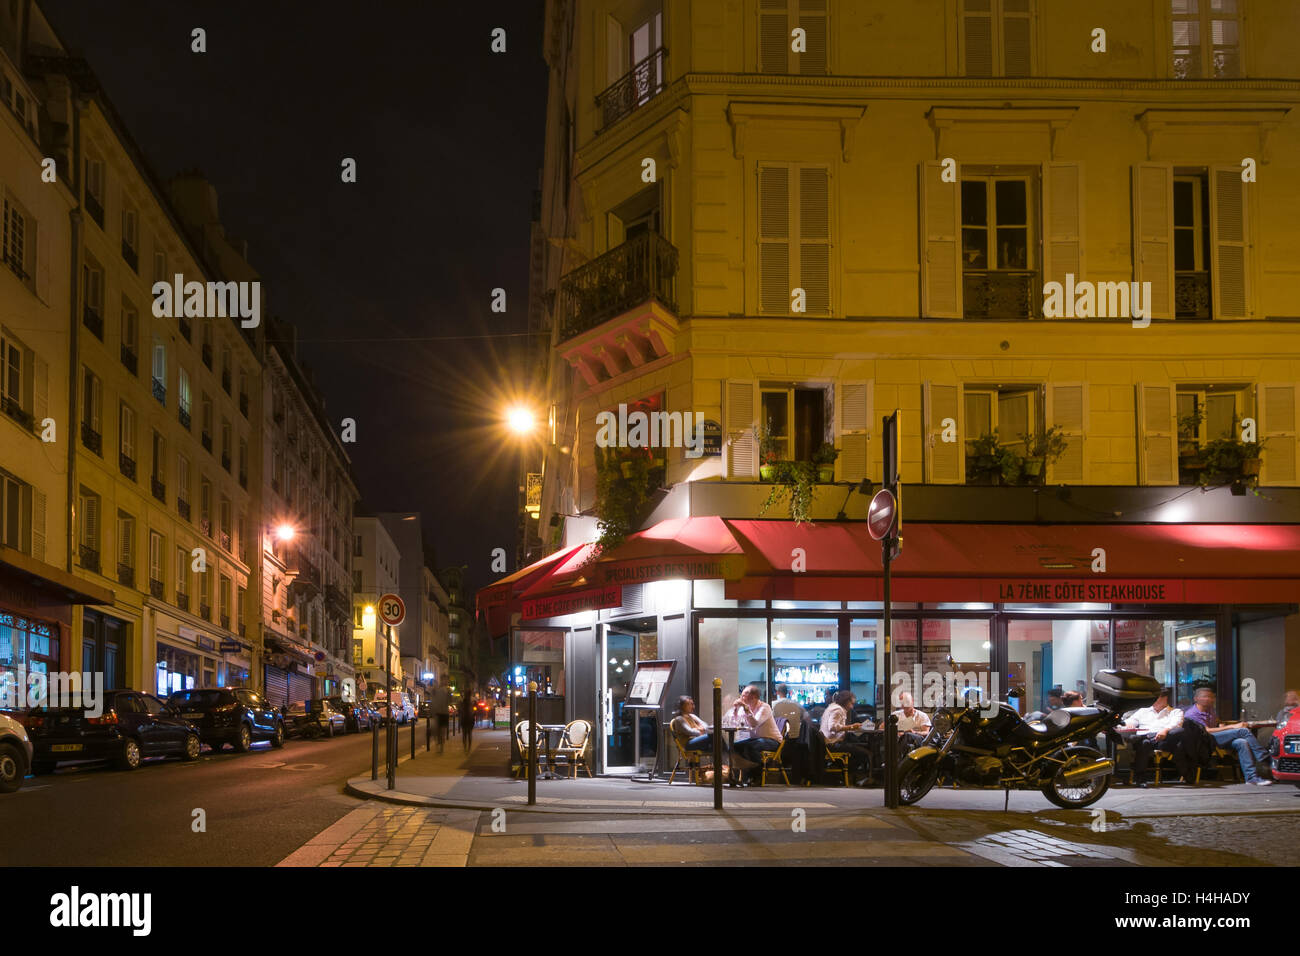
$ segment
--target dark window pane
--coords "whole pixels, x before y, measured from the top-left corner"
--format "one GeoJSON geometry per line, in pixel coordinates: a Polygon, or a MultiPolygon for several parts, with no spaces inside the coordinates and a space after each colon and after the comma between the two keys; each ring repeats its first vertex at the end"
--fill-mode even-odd
{"type": "Polygon", "coordinates": [[[978,229],[964,228],[962,232],[963,250],[963,265],[964,269],[979,270],[987,268],[987,229],[978,229]]]}
{"type": "Polygon", "coordinates": [[[1195,234],[1192,229],[1175,229],[1174,235],[1175,269],[1179,271],[1189,271],[1195,269],[1195,234]]]}
{"type": "Polygon", "coordinates": [[[962,221],[963,225],[987,225],[987,200],[985,183],[981,181],[963,181],[961,187],[962,221]]]}
{"type": "Polygon", "coordinates": [[[997,268],[1004,269],[1027,269],[1027,228],[998,228],[997,233],[997,268]]]}
{"type": "Polygon", "coordinates": [[[1194,222],[1194,197],[1195,183],[1187,181],[1174,181],[1174,226],[1192,226],[1194,222]]]}
{"type": "Polygon", "coordinates": [[[1022,181],[1000,181],[995,184],[996,198],[996,217],[999,224],[1023,225],[1027,223],[1026,183],[1022,181]]]}

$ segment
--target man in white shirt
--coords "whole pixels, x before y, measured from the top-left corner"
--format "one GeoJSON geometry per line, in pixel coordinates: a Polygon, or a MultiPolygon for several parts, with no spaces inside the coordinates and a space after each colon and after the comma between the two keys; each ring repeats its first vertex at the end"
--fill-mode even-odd
{"type": "Polygon", "coordinates": [[[786,684],[777,684],[775,689],[777,698],[771,706],[774,716],[778,718],[785,718],[787,722],[787,737],[795,738],[799,736],[802,721],[804,714],[803,708],[794,700],[786,684]]]}
{"type": "Polygon", "coordinates": [[[923,712],[915,708],[913,695],[909,692],[903,692],[900,696],[901,709],[893,712],[898,719],[897,728],[900,741],[903,745],[900,752],[905,753],[920,744],[930,732],[931,726],[930,718],[923,712]]]}
{"type": "Polygon", "coordinates": [[[733,751],[754,764],[762,764],[761,752],[778,750],[780,734],[777,728],[771,707],[761,700],[756,685],[747,685],[730,712],[740,727],[733,751]]]}
{"type": "Polygon", "coordinates": [[[1133,763],[1134,779],[1139,781],[1147,768],[1152,754],[1158,749],[1175,754],[1177,760],[1180,734],[1170,732],[1181,730],[1184,717],[1182,710],[1170,707],[1168,703],[1168,692],[1164,689],[1151,707],[1138,709],[1129,716],[1122,729],[1133,731],[1134,758],[1133,763]]]}

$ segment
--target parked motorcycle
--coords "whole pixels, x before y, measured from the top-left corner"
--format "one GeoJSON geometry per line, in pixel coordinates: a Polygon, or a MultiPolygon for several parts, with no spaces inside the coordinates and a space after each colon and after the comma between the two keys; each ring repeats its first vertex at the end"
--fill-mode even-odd
{"type": "Polygon", "coordinates": [[[1006,703],[984,704],[968,696],[966,706],[937,711],[929,737],[904,757],[899,769],[900,803],[914,805],[936,785],[963,788],[1019,790],[1039,789],[1054,805],[1069,809],[1087,807],[1101,798],[1108,788],[1115,763],[1096,748],[1099,734],[1118,744],[1117,728],[1125,711],[1152,705],[1161,690],[1154,677],[1123,670],[1103,670],[1094,675],[1092,687],[1099,706],[1063,708],[1048,713],[1042,721],[1028,721],[1006,703]]]}

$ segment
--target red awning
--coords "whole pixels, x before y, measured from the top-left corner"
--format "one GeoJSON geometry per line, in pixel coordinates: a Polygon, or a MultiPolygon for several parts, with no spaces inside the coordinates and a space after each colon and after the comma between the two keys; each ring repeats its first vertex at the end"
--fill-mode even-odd
{"type": "MultiPolygon", "coordinates": [[[[1263,603],[1300,601],[1300,525],[1002,525],[917,523],[904,526],[902,552],[893,566],[893,596],[896,600],[927,602],[952,601],[1027,603],[1263,603]],[[1104,551],[1105,571],[1093,571],[1097,548],[1104,551]]],[[[860,523],[795,524],[787,521],[736,520],[727,522],[748,556],[746,578],[727,582],[726,595],[733,599],[840,600],[881,600],[882,595],[881,549],[860,523]]]]}
{"type": "Polygon", "coordinates": [[[478,612],[487,616],[491,634],[495,635],[505,633],[509,626],[510,605],[526,588],[550,571],[559,563],[587,546],[580,545],[558,551],[499,580],[479,590],[476,600],[478,612]]]}

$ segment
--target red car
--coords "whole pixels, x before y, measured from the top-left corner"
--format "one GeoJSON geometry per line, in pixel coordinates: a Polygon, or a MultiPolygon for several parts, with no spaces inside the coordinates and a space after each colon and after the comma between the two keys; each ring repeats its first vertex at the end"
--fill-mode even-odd
{"type": "Polygon", "coordinates": [[[1286,722],[1278,725],[1274,732],[1270,749],[1272,756],[1273,779],[1278,782],[1292,782],[1300,787],[1300,708],[1295,708],[1290,713],[1286,722]]]}

